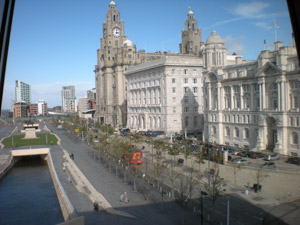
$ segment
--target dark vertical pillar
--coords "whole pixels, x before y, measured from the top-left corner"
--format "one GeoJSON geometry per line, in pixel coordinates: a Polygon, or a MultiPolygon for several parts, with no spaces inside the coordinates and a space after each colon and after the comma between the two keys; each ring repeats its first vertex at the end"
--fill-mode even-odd
{"type": "Polygon", "coordinates": [[[3,91],[5,76],[6,67],[8,52],[10,36],[12,22],[14,9],[15,1],[16,0],[0,0],[0,14],[1,18],[0,39],[0,83],[0,110],[1,112],[2,103],[3,91]]]}

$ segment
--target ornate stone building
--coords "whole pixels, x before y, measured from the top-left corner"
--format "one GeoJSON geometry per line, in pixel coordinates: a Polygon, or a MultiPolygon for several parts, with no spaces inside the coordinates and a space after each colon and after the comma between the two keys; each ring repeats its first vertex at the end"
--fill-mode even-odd
{"type": "Polygon", "coordinates": [[[141,64],[128,68],[126,75],[128,95],[128,121],[127,126],[132,129],[141,130],[157,130],[164,131],[169,134],[182,133],[184,132],[202,135],[203,127],[203,98],[202,91],[203,83],[202,70],[203,62],[198,57],[191,55],[175,55],[173,56],[164,56],[160,59],[141,64]]]}
{"type": "Polygon", "coordinates": [[[126,126],[127,117],[126,81],[124,74],[129,65],[137,64],[159,58],[163,54],[157,53],[146,53],[143,50],[137,51],[135,46],[125,35],[124,26],[124,22],[121,20],[119,12],[114,1],[111,1],[109,5],[109,9],[106,15],[106,20],[103,24],[103,36],[101,39],[101,48],[97,50],[97,64],[95,67],[96,91],[96,118],[100,123],[113,125],[115,127],[126,126]]]}
{"type": "Polygon", "coordinates": [[[300,155],[300,144],[299,140],[300,130],[300,73],[298,65],[296,50],[294,46],[282,46],[282,42],[276,42],[274,51],[265,50],[260,53],[256,61],[243,61],[240,56],[226,56],[226,49],[220,37],[213,31],[211,35],[207,40],[203,49],[205,69],[204,68],[205,84],[204,92],[205,104],[205,114],[204,137],[206,141],[231,146],[256,150],[261,150],[268,149],[286,155],[300,155]]]}

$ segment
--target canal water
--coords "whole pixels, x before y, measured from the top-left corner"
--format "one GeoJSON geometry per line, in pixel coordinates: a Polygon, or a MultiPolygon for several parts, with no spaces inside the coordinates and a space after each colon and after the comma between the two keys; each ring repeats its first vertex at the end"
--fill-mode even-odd
{"type": "Polygon", "coordinates": [[[39,224],[48,225],[52,225],[64,222],[54,187],[52,182],[50,173],[48,169],[47,162],[39,158],[33,158],[26,158],[17,163],[0,182],[0,225],[41,225],[39,224]]]}

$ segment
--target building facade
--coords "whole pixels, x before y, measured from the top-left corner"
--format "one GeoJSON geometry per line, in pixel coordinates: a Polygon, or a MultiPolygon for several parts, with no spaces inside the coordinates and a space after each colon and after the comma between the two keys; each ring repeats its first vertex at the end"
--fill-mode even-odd
{"type": "Polygon", "coordinates": [[[85,95],[85,97],[81,98],[78,99],[78,113],[80,118],[81,118],[85,117],[83,116],[83,112],[84,112],[88,111],[89,107],[88,109],[88,99],[85,95]]]}
{"type": "Polygon", "coordinates": [[[14,104],[13,111],[14,109],[13,113],[13,117],[16,118],[21,118],[28,117],[29,114],[28,113],[29,107],[28,109],[28,104],[24,101],[18,101],[20,102],[15,102],[14,104]]]}
{"type": "Polygon", "coordinates": [[[31,86],[19,80],[16,80],[15,94],[16,102],[24,101],[25,102],[28,104],[31,104],[31,86]]]}
{"type": "Polygon", "coordinates": [[[202,89],[203,85],[202,68],[202,61],[197,57],[190,55],[178,55],[174,56],[165,56],[157,60],[152,61],[127,68],[126,77],[127,82],[128,116],[127,127],[138,130],[162,130],[169,134],[181,133],[185,132],[202,134],[203,126],[203,100],[202,89]]]}
{"type": "Polygon", "coordinates": [[[61,91],[62,99],[62,112],[68,112],[72,113],[77,112],[77,104],[75,92],[75,87],[73,86],[63,86],[61,91]]]}
{"type": "Polygon", "coordinates": [[[294,46],[282,46],[282,42],[275,42],[274,51],[265,50],[260,53],[256,61],[244,61],[240,56],[235,56],[235,63],[233,63],[232,57],[225,57],[226,53],[226,49],[220,37],[213,32],[206,42],[204,53],[205,57],[204,60],[205,67],[204,71],[205,81],[204,93],[205,105],[205,112],[204,137],[206,141],[231,146],[255,150],[263,150],[268,149],[275,152],[286,155],[300,155],[300,144],[299,140],[300,130],[300,73],[298,65],[296,50],[294,46]]]}
{"type": "Polygon", "coordinates": [[[109,5],[109,9],[106,15],[106,20],[103,24],[101,43],[101,48],[97,50],[97,64],[95,67],[96,99],[96,120],[102,124],[109,124],[115,127],[125,127],[127,122],[127,101],[125,72],[129,66],[157,59],[166,53],[147,53],[143,50],[137,51],[135,45],[125,36],[124,23],[120,18],[120,14],[114,1],[111,1],[109,5]]]}

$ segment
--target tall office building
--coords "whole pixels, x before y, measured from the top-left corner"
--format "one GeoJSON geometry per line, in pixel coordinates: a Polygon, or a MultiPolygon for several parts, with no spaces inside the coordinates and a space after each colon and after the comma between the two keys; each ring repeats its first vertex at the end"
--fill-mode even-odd
{"type": "Polygon", "coordinates": [[[62,111],[65,112],[77,112],[77,105],[75,91],[75,87],[73,86],[63,86],[62,89],[61,93],[62,95],[62,111]]]}
{"type": "Polygon", "coordinates": [[[15,91],[16,102],[24,101],[25,102],[28,104],[31,104],[31,86],[19,80],[16,80],[16,84],[15,91]]]}

